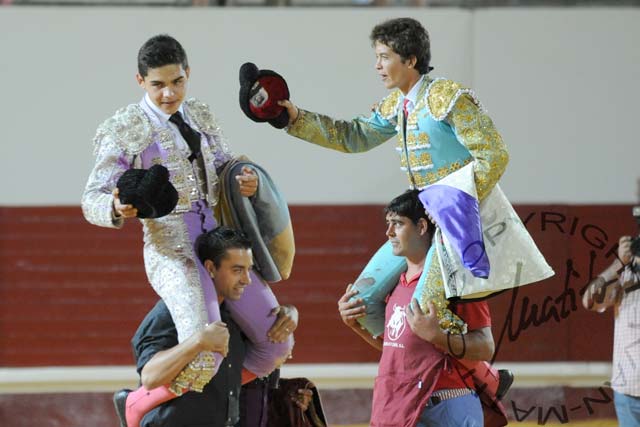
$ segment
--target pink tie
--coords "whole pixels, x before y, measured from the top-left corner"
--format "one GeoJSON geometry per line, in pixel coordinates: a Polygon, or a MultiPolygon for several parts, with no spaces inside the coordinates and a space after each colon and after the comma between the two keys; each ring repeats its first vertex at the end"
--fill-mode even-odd
{"type": "Polygon", "coordinates": [[[408,112],[407,106],[409,102],[409,99],[405,98],[403,102],[403,106],[404,116],[407,117],[409,113],[408,112]]]}

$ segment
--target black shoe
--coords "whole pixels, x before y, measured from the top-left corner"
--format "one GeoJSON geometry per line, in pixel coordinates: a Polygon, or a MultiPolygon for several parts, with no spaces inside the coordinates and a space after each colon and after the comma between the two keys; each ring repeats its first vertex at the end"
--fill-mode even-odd
{"type": "Polygon", "coordinates": [[[504,369],[498,370],[499,378],[499,382],[496,394],[496,399],[501,400],[505,397],[509,390],[514,380],[514,375],[510,370],[504,369]]]}
{"type": "Polygon", "coordinates": [[[120,427],[127,427],[126,416],[126,401],[127,397],[131,390],[127,389],[121,389],[113,394],[113,401],[116,413],[118,417],[120,423],[120,427]]]}

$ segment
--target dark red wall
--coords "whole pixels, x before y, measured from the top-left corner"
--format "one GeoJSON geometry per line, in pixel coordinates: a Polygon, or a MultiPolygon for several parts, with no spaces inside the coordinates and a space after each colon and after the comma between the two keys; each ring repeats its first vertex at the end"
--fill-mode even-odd
{"type": "MultiPolygon", "coordinates": [[[[139,223],[131,222],[121,231],[99,228],[86,223],[78,207],[6,207],[0,210],[0,366],[15,366],[133,364],[128,340],[148,309],[154,304],[156,297],[147,282],[143,267],[141,229],[139,223]]],[[[612,319],[610,314],[597,315],[581,309],[579,292],[591,276],[612,262],[612,250],[621,234],[635,233],[636,227],[627,205],[589,206],[519,205],[517,211],[557,274],[543,283],[521,288],[516,294],[508,292],[491,299],[495,340],[501,340],[497,361],[553,361],[610,360],[612,319]]],[[[293,363],[374,362],[378,356],[342,325],[337,314],[336,303],[348,283],[356,277],[370,256],[385,239],[382,206],[317,206],[291,207],[297,248],[293,274],[288,281],[273,286],[281,302],[296,304],[301,314],[293,363]]]]}

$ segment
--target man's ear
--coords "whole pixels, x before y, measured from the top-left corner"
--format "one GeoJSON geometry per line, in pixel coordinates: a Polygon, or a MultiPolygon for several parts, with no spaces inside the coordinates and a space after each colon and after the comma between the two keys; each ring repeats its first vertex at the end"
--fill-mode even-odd
{"type": "Polygon", "coordinates": [[[138,73],[136,73],[136,80],[139,85],[143,88],[144,88],[144,77],[138,73]]]}
{"type": "Polygon", "coordinates": [[[411,55],[408,59],[407,62],[407,66],[408,64],[409,68],[415,68],[417,63],[417,58],[415,55],[411,55]]]}
{"type": "Polygon", "coordinates": [[[429,233],[429,226],[430,222],[426,219],[424,218],[420,218],[417,225],[418,225],[418,229],[421,236],[423,236],[429,233]]]}
{"type": "Polygon", "coordinates": [[[190,68],[188,65],[185,70],[185,74],[187,79],[189,79],[190,75],[190,68]]]}
{"type": "Polygon", "coordinates": [[[209,274],[211,278],[215,278],[215,274],[216,270],[215,266],[212,260],[206,259],[208,260],[205,260],[203,265],[209,274]]]}

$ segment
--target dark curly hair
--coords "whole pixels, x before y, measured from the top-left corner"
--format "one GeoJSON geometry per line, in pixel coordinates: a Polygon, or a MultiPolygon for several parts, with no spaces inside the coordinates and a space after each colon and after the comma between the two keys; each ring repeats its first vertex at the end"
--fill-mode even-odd
{"type": "Polygon", "coordinates": [[[410,18],[397,18],[385,21],[375,26],[370,35],[370,39],[373,46],[378,42],[390,47],[393,51],[400,55],[404,61],[408,60],[411,56],[415,56],[417,60],[416,65],[417,71],[421,74],[425,74],[433,69],[430,65],[431,57],[429,36],[427,31],[417,20],[410,18]]]}
{"type": "Polygon", "coordinates": [[[149,68],[158,68],[166,65],[175,64],[180,64],[185,71],[188,67],[188,59],[185,51],[179,42],[171,36],[165,34],[161,34],[153,37],[146,41],[139,50],[138,57],[138,72],[142,77],[146,77],[149,68]]]}

